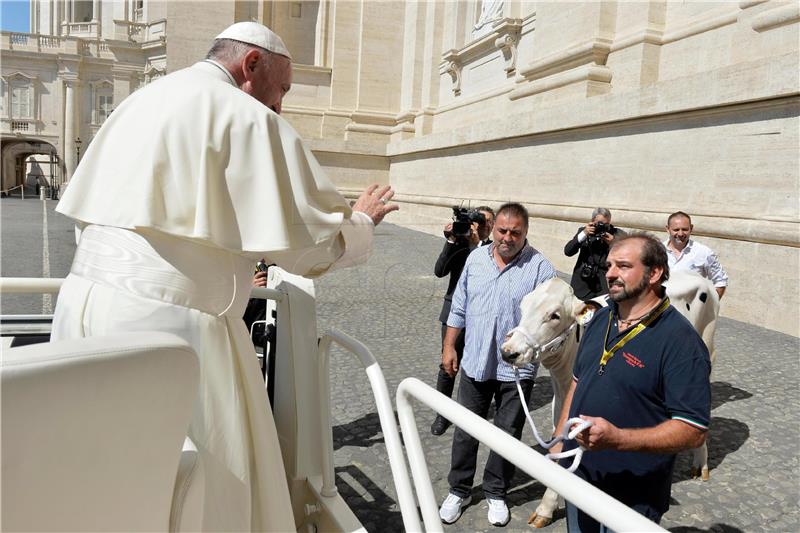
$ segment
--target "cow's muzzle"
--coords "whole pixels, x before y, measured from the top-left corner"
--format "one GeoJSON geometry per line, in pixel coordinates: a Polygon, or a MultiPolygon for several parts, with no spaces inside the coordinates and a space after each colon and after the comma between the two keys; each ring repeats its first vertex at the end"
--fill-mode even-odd
{"type": "Polygon", "coordinates": [[[521,367],[533,362],[535,356],[537,352],[537,346],[527,334],[519,328],[513,328],[506,336],[505,341],[501,347],[501,357],[505,362],[514,366],[521,367]]]}

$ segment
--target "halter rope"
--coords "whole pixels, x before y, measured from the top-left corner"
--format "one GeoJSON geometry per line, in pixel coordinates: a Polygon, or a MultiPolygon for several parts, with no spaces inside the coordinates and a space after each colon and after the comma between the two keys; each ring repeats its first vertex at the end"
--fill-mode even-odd
{"type": "MultiPolygon", "coordinates": [[[[520,382],[519,372],[518,368],[514,367],[515,380],[521,405],[536,440],[539,445],[548,450],[560,441],[573,440],[582,431],[592,426],[592,422],[576,417],[567,420],[560,435],[554,436],[550,441],[546,442],[540,437],[528,408],[520,382]],[[577,425],[572,431],[568,430],[573,424],[577,425]]],[[[577,326],[577,322],[573,322],[567,329],[553,339],[538,347],[527,333],[518,327],[511,330],[509,335],[515,332],[523,336],[528,344],[536,349],[538,355],[549,352],[553,353],[561,348],[566,339],[577,326]]],[[[574,457],[572,464],[566,471],[574,472],[580,464],[583,453],[587,449],[582,446],[566,452],[545,454],[547,458],[556,461],[563,458],[574,457]]]]}

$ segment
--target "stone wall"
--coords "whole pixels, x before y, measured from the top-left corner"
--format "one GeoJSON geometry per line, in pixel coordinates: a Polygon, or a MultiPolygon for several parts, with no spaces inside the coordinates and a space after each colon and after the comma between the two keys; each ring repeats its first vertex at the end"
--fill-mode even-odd
{"type": "MultiPolygon", "coordinates": [[[[511,199],[526,202],[532,213],[531,240],[564,272],[572,269],[572,260],[563,256],[563,245],[596,206],[609,207],[619,227],[662,232],[667,214],[679,209],[693,214],[696,237],[716,249],[732,280],[722,304],[723,315],[800,336],[797,310],[800,305],[800,160],[799,3],[776,0],[668,2],[662,0],[561,2],[515,1],[495,2],[491,20],[475,29],[482,12],[482,0],[412,2],[347,0],[288,2],[238,0],[229,2],[147,2],[154,13],[165,8],[168,28],[167,71],[175,71],[202,58],[216,33],[235,21],[257,19],[279,31],[297,58],[292,90],[284,101],[284,117],[296,127],[342,190],[351,195],[371,182],[392,183],[403,208],[392,221],[438,235],[454,204],[498,204],[511,199]]],[[[136,86],[130,73],[118,66],[112,72],[115,94],[123,97],[136,86]]]]}
{"type": "MultiPolygon", "coordinates": [[[[531,209],[531,241],[564,272],[571,272],[574,260],[563,255],[563,246],[597,205],[611,208],[617,226],[663,233],[667,214],[680,209],[693,215],[696,237],[716,250],[732,281],[721,306],[723,315],[791,334],[800,334],[796,311],[800,303],[800,212],[798,139],[800,108],[798,3],[771,1],[685,3],[646,2],[526,3],[508,2],[492,33],[470,40],[468,18],[478,13],[480,3],[406,5],[400,108],[386,154],[389,182],[397,189],[401,210],[392,221],[437,235],[450,215],[449,205],[497,205],[508,200],[522,201],[531,209]],[[435,77],[430,75],[431,58],[440,58],[435,77]]],[[[338,165],[332,175],[350,194],[383,172],[350,172],[338,165]]],[[[335,78],[351,67],[334,62],[330,66],[335,78]]],[[[336,136],[336,130],[321,130],[322,142],[336,136]]]]}

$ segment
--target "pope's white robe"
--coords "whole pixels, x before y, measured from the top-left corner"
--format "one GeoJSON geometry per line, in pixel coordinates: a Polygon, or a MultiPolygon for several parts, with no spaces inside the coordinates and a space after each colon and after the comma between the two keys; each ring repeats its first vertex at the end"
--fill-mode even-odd
{"type": "Polygon", "coordinates": [[[56,209],[85,227],[69,274],[57,301],[52,340],[144,330],[170,331],[186,339],[200,355],[201,383],[188,432],[201,453],[206,471],[204,531],[295,531],[295,526],[275,427],[253,349],[241,318],[249,295],[254,261],[264,257],[289,271],[310,276],[365,260],[371,249],[373,224],[365,214],[352,212],[290,125],[269,109],[231,84],[230,76],[217,65],[202,62],[157,81],[132,94],[114,112],[92,142],[56,209]]]}

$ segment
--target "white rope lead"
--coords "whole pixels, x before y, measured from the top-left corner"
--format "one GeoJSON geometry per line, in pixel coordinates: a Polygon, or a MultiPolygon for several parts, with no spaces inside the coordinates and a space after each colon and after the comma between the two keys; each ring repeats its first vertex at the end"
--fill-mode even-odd
{"type": "MultiPolygon", "coordinates": [[[[533,433],[535,438],[539,445],[548,450],[559,442],[574,439],[579,433],[592,426],[592,422],[577,417],[569,419],[564,426],[561,435],[554,436],[553,439],[547,442],[543,441],[538,433],[528,408],[520,382],[518,369],[514,367],[515,379],[519,397],[522,407],[533,433]],[[570,431],[569,429],[573,424],[577,424],[575,428],[570,431]]],[[[555,461],[569,457],[574,457],[572,464],[566,471],[574,472],[579,465],[585,448],[579,445],[577,448],[565,452],[555,453],[547,453],[546,457],[555,461]]]]}

